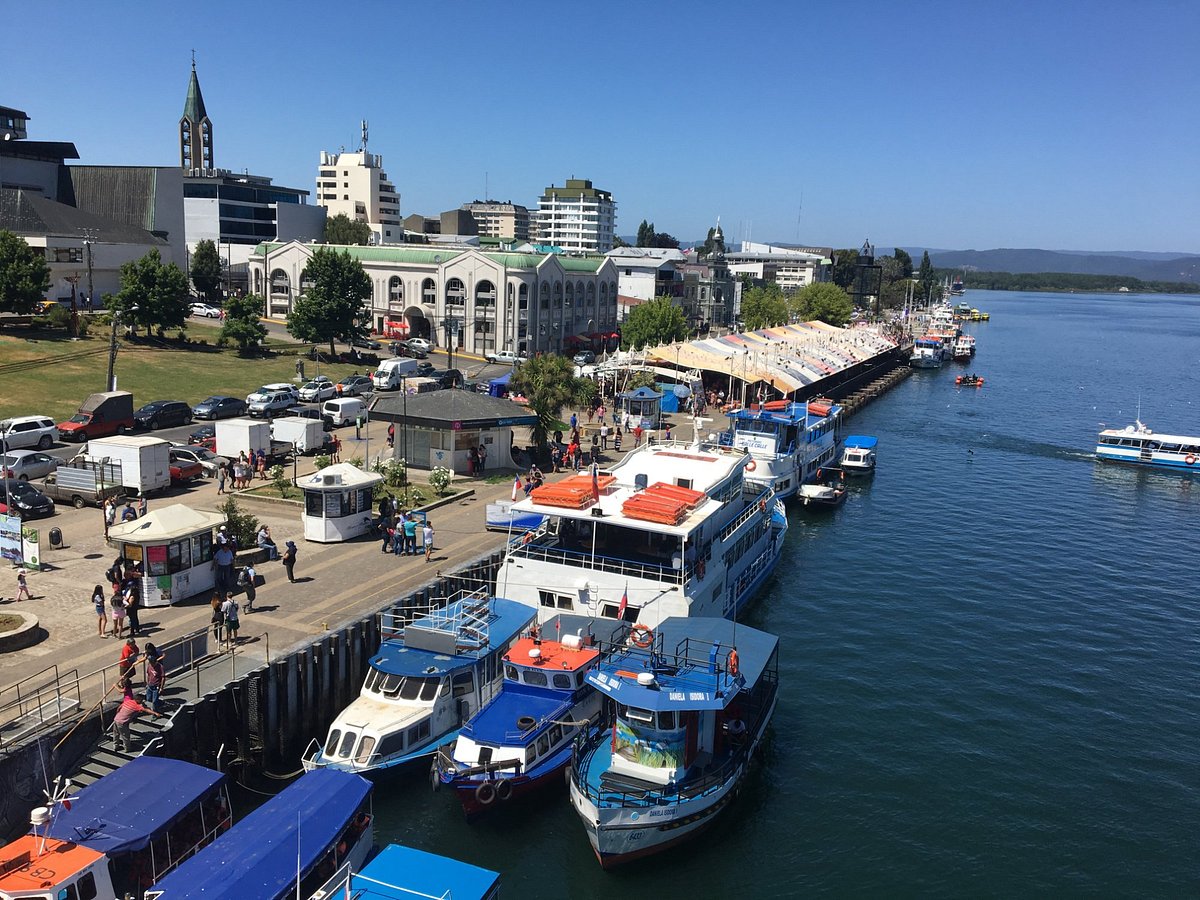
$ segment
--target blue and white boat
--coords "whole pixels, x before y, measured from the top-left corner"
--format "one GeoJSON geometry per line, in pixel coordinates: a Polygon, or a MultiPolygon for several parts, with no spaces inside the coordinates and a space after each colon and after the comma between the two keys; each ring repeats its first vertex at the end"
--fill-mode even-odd
{"type": "Polygon", "coordinates": [[[412,620],[397,612],[380,613],[381,648],[369,662],[369,670],[359,696],[335,718],[322,745],[314,740],[304,754],[304,768],[332,767],[351,772],[365,772],[393,767],[432,755],[440,745],[455,736],[462,724],[497,693],[502,676],[501,660],[521,632],[535,619],[538,610],[533,605],[490,595],[479,589],[434,602],[424,614],[412,620]]]}
{"type": "Polygon", "coordinates": [[[1100,432],[1095,454],[1098,460],[1123,463],[1186,472],[1200,472],[1200,437],[1162,434],[1155,434],[1138,419],[1135,424],[1121,429],[1107,429],[1100,432]]]}
{"type": "Polygon", "coordinates": [[[385,848],[358,873],[344,869],[313,899],[344,900],[418,900],[498,900],[500,893],[500,875],[495,872],[432,853],[395,844],[385,848]]]}
{"type": "Polygon", "coordinates": [[[585,679],[600,659],[598,641],[609,641],[624,624],[611,620],[561,614],[539,627],[531,628],[504,657],[504,680],[497,696],[472,717],[454,741],[440,747],[431,770],[434,783],[453,787],[469,820],[546,786],[562,786],[563,772],[570,762],[572,745],[578,736],[595,731],[601,708],[601,696],[585,679]]]}
{"type": "Polygon", "coordinates": [[[606,652],[587,680],[608,698],[606,727],[597,736],[577,746],[570,773],[571,803],[583,821],[600,864],[607,868],[660,851],[684,841],[712,823],[734,799],[773,714],[778,694],[777,637],[721,618],[668,619],[655,631],[637,625],[606,652]]]}
{"type": "Polygon", "coordinates": [[[877,437],[863,435],[849,435],[844,440],[841,458],[839,465],[845,474],[850,476],[875,474],[877,460],[876,455],[877,437]]]}
{"type": "Polygon", "coordinates": [[[910,358],[909,363],[912,368],[941,368],[945,360],[944,343],[940,337],[925,336],[916,338],[910,358]]]}
{"type": "Polygon", "coordinates": [[[193,856],[146,892],[146,900],[212,900],[219,897],[240,900],[285,900],[319,898],[321,889],[343,865],[355,871],[362,866],[373,846],[373,817],[370,804],[371,783],[359,776],[331,770],[309,772],[241,820],[205,849],[193,856]]]}
{"type": "Polygon", "coordinates": [[[815,399],[808,402],[779,400],[766,402],[760,406],[729,412],[730,427],[722,437],[722,443],[746,450],[753,459],[747,467],[747,481],[773,488],[777,498],[785,500],[795,495],[800,485],[812,480],[817,470],[831,463],[835,459],[842,408],[828,399],[815,399]]]}

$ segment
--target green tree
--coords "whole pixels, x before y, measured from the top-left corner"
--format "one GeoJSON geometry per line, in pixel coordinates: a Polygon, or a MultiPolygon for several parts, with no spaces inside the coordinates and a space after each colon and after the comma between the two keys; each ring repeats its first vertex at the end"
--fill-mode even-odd
{"type": "Polygon", "coordinates": [[[626,349],[654,346],[683,339],[687,334],[687,323],[682,309],[673,303],[670,297],[657,297],[633,308],[622,326],[622,346],[626,349]]]}
{"type": "Polygon", "coordinates": [[[220,338],[237,344],[240,354],[247,355],[265,339],[268,333],[260,318],[264,308],[263,298],[250,294],[245,296],[228,298],[225,308],[225,320],[220,333],[220,338]]]}
{"type": "Polygon", "coordinates": [[[50,287],[50,273],[44,251],[31,248],[26,241],[10,231],[0,229],[0,311],[25,314],[33,311],[35,304],[41,300],[50,287]]]}
{"type": "Polygon", "coordinates": [[[927,249],[923,254],[918,273],[918,284],[916,291],[917,297],[923,301],[931,299],[936,281],[936,277],[927,249]]]}
{"type": "Polygon", "coordinates": [[[205,239],[199,241],[192,255],[190,269],[192,283],[206,302],[216,305],[220,303],[222,272],[221,261],[216,246],[212,240],[205,239]]]}
{"type": "Polygon", "coordinates": [[[613,240],[613,249],[628,247],[629,245],[622,237],[614,235],[613,240]]]}
{"type": "Polygon", "coordinates": [[[363,316],[363,301],[371,295],[371,283],[361,264],[347,253],[321,247],[316,250],[302,273],[301,282],[311,281],[311,285],[296,301],[288,318],[288,331],[300,341],[317,344],[328,342],[330,356],[334,355],[334,340],[348,341],[366,336],[367,330],[360,320],[363,316]]]}
{"type": "Polygon", "coordinates": [[[187,277],[175,263],[163,264],[158,249],[154,248],[139,260],[124,263],[121,267],[121,289],[111,300],[111,307],[121,312],[122,323],[135,328],[141,326],[147,329],[155,328],[160,336],[168,329],[185,329],[189,312],[188,304],[187,277]]]}
{"type": "Polygon", "coordinates": [[[910,254],[906,251],[898,247],[894,249],[893,258],[900,264],[901,270],[901,277],[905,279],[911,279],[914,269],[913,262],[910,254]]]}
{"type": "Polygon", "coordinates": [[[805,321],[819,320],[837,326],[844,326],[850,319],[853,309],[853,302],[848,294],[836,285],[828,283],[811,283],[792,296],[792,306],[805,321]]]}
{"type": "Polygon", "coordinates": [[[528,405],[537,416],[537,421],[532,430],[532,436],[536,445],[545,446],[552,431],[557,427],[564,407],[568,405],[579,406],[587,402],[595,393],[595,384],[589,379],[575,377],[572,361],[563,356],[547,354],[534,357],[521,365],[511,376],[509,390],[525,395],[528,405]]]}
{"type": "Polygon", "coordinates": [[[638,229],[636,240],[636,247],[650,247],[655,234],[654,225],[643,219],[641,224],[638,229]]]}
{"type": "Polygon", "coordinates": [[[670,234],[663,232],[655,232],[651,240],[650,246],[654,248],[667,249],[678,249],[680,244],[679,240],[670,234]]]}
{"type": "Polygon", "coordinates": [[[840,249],[833,252],[833,263],[832,282],[846,291],[853,285],[857,272],[858,249],[840,249]]]}
{"type": "Polygon", "coordinates": [[[743,293],[741,302],[740,315],[743,326],[746,330],[753,330],[785,324],[789,317],[789,305],[778,285],[772,282],[762,287],[755,287],[743,293]]]}
{"type": "Polygon", "coordinates": [[[346,245],[368,245],[371,235],[370,227],[366,222],[350,219],[345,213],[340,213],[326,220],[324,232],[324,240],[325,244],[346,245]]]}

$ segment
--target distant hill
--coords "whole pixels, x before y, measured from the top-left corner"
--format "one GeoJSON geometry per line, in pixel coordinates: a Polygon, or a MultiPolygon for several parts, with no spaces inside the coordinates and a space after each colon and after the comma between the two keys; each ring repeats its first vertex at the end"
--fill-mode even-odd
{"type": "Polygon", "coordinates": [[[935,251],[930,254],[932,264],[937,268],[962,269],[1020,274],[1029,273],[1054,273],[1123,276],[1149,281],[1200,283],[1200,256],[1182,256],[1164,259],[1155,254],[1144,254],[1145,258],[1107,254],[1051,251],[1032,249],[995,249],[983,251],[935,251]]]}

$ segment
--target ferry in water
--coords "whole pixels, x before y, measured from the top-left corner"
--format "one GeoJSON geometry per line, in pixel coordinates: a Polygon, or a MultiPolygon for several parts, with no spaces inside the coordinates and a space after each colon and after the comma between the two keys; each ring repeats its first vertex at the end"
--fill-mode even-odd
{"type": "Polygon", "coordinates": [[[394,612],[380,613],[381,648],[371,660],[360,695],[335,718],[322,745],[315,740],[307,747],[302,762],[306,770],[329,767],[355,773],[389,768],[432,755],[442,743],[457,735],[458,729],[497,692],[502,676],[501,659],[538,614],[534,604],[490,596],[485,590],[458,593],[447,600],[436,600],[416,619],[394,612]]]}
{"type": "Polygon", "coordinates": [[[1107,429],[1100,432],[1095,453],[1098,460],[1124,463],[1187,472],[1200,472],[1200,437],[1162,434],[1155,434],[1138,419],[1135,424],[1121,429],[1107,429]]]}
{"type": "Polygon", "coordinates": [[[912,352],[910,356],[909,363],[912,368],[921,368],[928,369],[941,368],[946,359],[943,338],[927,335],[915,339],[912,352]]]}
{"type": "Polygon", "coordinates": [[[812,480],[816,471],[833,460],[836,452],[842,409],[830,400],[820,398],[807,402],[777,400],[729,412],[731,427],[721,437],[721,443],[749,451],[751,459],[747,466],[747,481],[774,488],[775,495],[782,500],[795,496],[800,485],[812,480]]]}
{"type": "Polygon", "coordinates": [[[574,476],[535,489],[513,509],[546,515],[546,523],[511,540],[496,578],[497,590],[505,596],[537,606],[542,622],[561,612],[636,622],[653,627],[668,617],[694,615],[730,617],[749,602],[777,565],[787,527],[786,514],[771,489],[745,478],[753,457],[745,450],[705,441],[692,444],[671,440],[637,448],[609,470],[574,476]]]}
{"type": "Polygon", "coordinates": [[[571,803],[582,820],[600,864],[607,868],[652,854],[689,839],[709,825],[733,801],[775,710],[778,691],[778,639],[773,635],[719,618],[668,619],[655,630],[637,624],[603,652],[601,663],[587,678],[607,698],[605,727],[589,740],[577,745],[570,772],[571,803]]]}

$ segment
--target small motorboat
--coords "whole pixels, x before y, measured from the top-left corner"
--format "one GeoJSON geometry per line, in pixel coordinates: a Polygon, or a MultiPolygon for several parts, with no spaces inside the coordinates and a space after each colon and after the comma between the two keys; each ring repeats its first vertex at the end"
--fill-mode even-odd
{"type": "Polygon", "coordinates": [[[850,435],[845,440],[840,462],[841,467],[848,476],[875,474],[876,458],[875,448],[878,440],[873,436],[855,435],[850,435]]]}
{"type": "Polygon", "coordinates": [[[981,387],[984,383],[984,377],[972,373],[963,375],[956,376],[955,381],[956,386],[981,387]]]}
{"type": "Polygon", "coordinates": [[[799,490],[798,495],[804,505],[831,508],[839,506],[845,501],[847,493],[846,476],[843,470],[835,468],[824,468],[817,470],[814,482],[802,485],[799,490]]]}

